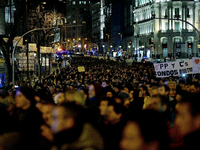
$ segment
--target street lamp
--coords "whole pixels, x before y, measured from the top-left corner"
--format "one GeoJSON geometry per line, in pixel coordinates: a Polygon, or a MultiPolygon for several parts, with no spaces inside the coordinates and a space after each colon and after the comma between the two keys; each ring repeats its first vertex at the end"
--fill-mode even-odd
{"type": "Polygon", "coordinates": [[[129,49],[128,54],[130,51],[131,45],[130,47],[130,44],[128,47],[129,49]]]}
{"type": "Polygon", "coordinates": [[[12,81],[14,86],[15,82],[15,78],[14,65],[14,58],[15,50],[17,46],[17,45],[22,38],[29,33],[37,30],[46,30],[51,29],[55,29],[58,27],[54,27],[50,28],[37,28],[30,30],[22,35],[18,40],[15,45],[13,49],[12,56],[12,81]]]}
{"type": "MultiPolygon", "coordinates": [[[[43,30],[57,29],[60,27],[53,27],[49,28],[36,28],[28,31],[21,36],[17,41],[13,49],[12,54],[12,78],[13,86],[15,81],[14,66],[14,58],[15,50],[17,46],[17,45],[22,38],[29,33],[34,31],[43,30]]],[[[70,25],[68,26],[61,26],[64,27],[70,27],[79,26],[83,26],[81,25],[70,25]]]]}

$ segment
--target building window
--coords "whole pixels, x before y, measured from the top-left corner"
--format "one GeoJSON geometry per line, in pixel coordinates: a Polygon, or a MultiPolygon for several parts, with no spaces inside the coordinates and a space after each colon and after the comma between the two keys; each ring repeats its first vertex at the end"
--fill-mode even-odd
{"type": "Polygon", "coordinates": [[[76,22],[76,20],[73,20],[74,25],[76,22]]]}
{"type": "Polygon", "coordinates": [[[175,31],[180,31],[180,22],[175,22],[175,31]]]}
{"type": "Polygon", "coordinates": [[[163,17],[168,17],[168,9],[165,9],[165,16],[163,17]]]}
{"type": "Polygon", "coordinates": [[[175,8],[175,17],[177,18],[181,17],[179,15],[179,8],[175,8]]]}
{"type": "Polygon", "coordinates": [[[84,1],[84,4],[86,4],[86,1],[84,1]]]}
{"type": "Polygon", "coordinates": [[[81,1],[79,1],[79,4],[81,4],[81,1]]]}
{"type": "Polygon", "coordinates": [[[73,1],[72,4],[75,5],[76,5],[76,1],[73,1]]]}
{"type": "Polygon", "coordinates": [[[165,22],[165,30],[168,30],[168,22],[165,22]]]}
{"type": "Polygon", "coordinates": [[[187,14],[186,14],[188,18],[190,17],[189,8],[187,8],[187,14]]]}

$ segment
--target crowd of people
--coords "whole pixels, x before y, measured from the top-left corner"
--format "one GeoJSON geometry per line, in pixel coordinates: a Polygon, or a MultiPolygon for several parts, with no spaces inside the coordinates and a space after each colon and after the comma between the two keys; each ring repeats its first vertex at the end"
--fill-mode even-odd
{"type": "Polygon", "coordinates": [[[19,84],[19,87],[11,86],[0,91],[0,150],[63,150],[191,150],[200,148],[198,141],[200,134],[200,79],[196,76],[190,79],[186,78],[169,77],[165,78],[157,78],[152,63],[144,62],[134,62],[130,65],[117,61],[86,57],[73,57],[71,65],[61,69],[57,69],[54,73],[41,81],[38,81],[33,85],[26,83],[19,84]]]}

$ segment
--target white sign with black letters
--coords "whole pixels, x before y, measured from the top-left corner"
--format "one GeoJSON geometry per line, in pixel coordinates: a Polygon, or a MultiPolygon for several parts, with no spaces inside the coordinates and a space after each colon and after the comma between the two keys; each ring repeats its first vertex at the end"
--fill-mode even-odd
{"type": "Polygon", "coordinates": [[[180,76],[182,74],[188,74],[192,73],[192,60],[183,60],[181,61],[172,62],[160,63],[156,63],[154,64],[154,68],[156,72],[156,76],[159,78],[173,76],[180,76]]]}

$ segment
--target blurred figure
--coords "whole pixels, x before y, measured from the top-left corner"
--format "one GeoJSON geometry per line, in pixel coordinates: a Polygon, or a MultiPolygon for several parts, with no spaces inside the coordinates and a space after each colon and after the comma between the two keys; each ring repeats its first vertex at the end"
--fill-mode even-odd
{"type": "Polygon", "coordinates": [[[65,93],[62,91],[58,91],[55,95],[54,99],[54,103],[59,105],[65,102],[65,93]]]}
{"type": "Polygon", "coordinates": [[[200,92],[200,86],[198,82],[192,82],[190,86],[190,92],[192,93],[196,93],[200,92]]]}
{"type": "Polygon", "coordinates": [[[155,83],[154,83],[150,85],[150,92],[149,92],[151,96],[159,94],[159,85],[155,83]]]}
{"type": "Polygon", "coordinates": [[[165,97],[169,98],[169,93],[170,89],[169,88],[167,85],[161,85],[158,90],[160,95],[167,96],[165,97]]]}
{"type": "Polygon", "coordinates": [[[75,102],[76,104],[84,106],[85,104],[85,99],[84,94],[78,91],[78,90],[72,89],[74,90],[69,90],[66,92],[65,93],[65,101],[68,102],[75,102]]]}
{"type": "Polygon", "coordinates": [[[189,150],[200,149],[199,141],[200,135],[200,103],[199,99],[200,95],[199,93],[193,93],[189,95],[184,97],[183,97],[179,103],[177,103],[176,108],[177,113],[175,123],[179,130],[181,135],[183,138],[183,144],[184,142],[183,149],[185,150],[189,150]]]}
{"type": "Polygon", "coordinates": [[[99,103],[99,99],[102,93],[102,86],[100,84],[96,83],[93,83],[89,85],[88,94],[89,101],[88,102],[89,104],[88,105],[92,107],[98,107],[99,103]]]}
{"type": "Polygon", "coordinates": [[[54,142],[55,146],[52,148],[58,148],[62,147],[62,150],[73,149],[89,149],[93,150],[97,149],[99,150],[103,150],[103,146],[104,146],[102,137],[100,135],[95,128],[93,128],[90,124],[86,123],[84,123],[83,116],[83,107],[74,103],[69,103],[68,101],[68,103],[60,105],[55,107],[52,113],[53,121],[51,125],[51,130],[53,131],[54,137],[54,142]]]}
{"type": "Polygon", "coordinates": [[[15,126],[17,131],[20,132],[23,138],[24,142],[25,145],[31,147],[30,149],[39,149],[39,148],[43,149],[44,147],[42,148],[43,145],[38,144],[42,141],[40,133],[40,126],[45,123],[44,122],[42,115],[36,107],[36,102],[34,98],[35,96],[35,92],[32,88],[24,87],[19,87],[16,91],[15,101],[15,105],[16,107],[12,115],[15,120],[15,126]]]}
{"type": "Polygon", "coordinates": [[[138,112],[138,113],[129,118],[124,128],[122,133],[122,137],[119,145],[120,145],[121,150],[168,150],[169,148],[169,143],[166,125],[161,121],[160,115],[156,112],[152,110],[143,110],[142,112],[138,112]]]}
{"type": "Polygon", "coordinates": [[[167,109],[168,105],[168,101],[166,97],[161,95],[155,95],[151,96],[147,101],[147,104],[146,109],[150,109],[160,112],[165,112],[167,109]]]}
{"type": "Polygon", "coordinates": [[[105,117],[106,113],[107,113],[108,105],[109,101],[114,100],[108,97],[104,97],[102,98],[101,98],[99,107],[100,113],[100,115],[105,117]]]}
{"type": "Polygon", "coordinates": [[[139,97],[142,98],[143,98],[143,103],[144,101],[143,105],[143,109],[147,108],[146,107],[146,102],[150,95],[146,86],[142,85],[141,87],[140,85],[139,92],[139,97]]]}
{"type": "Polygon", "coordinates": [[[124,123],[122,117],[122,116],[124,112],[124,108],[122,104],[119,104],[113,101],[110,101],[107,109],[106,118],[104,126],[102,126],[100,130],[103,137],[104,138],[105,146],[104,150],[112,150],[110,149],[118,150],[119,148],[118,144],[115,143],[119,143],[121,136],[122,129],[124,125],[124,123]]]}
{"type": "Polygon", "coordinates": [[[123,99],[123,103],[121,103],[125,106],[124,107],[128,109],[130,104],[129,94],[127,93],[122,92],[118,95],[121,96],[123,99]]]}
{"type": "Polygon", "coordinates": [[[35,96],[35,92],[33,89],[26,87],[19,87],[16,91],[15,103],[17,116],[19,121],[19,128],[24,132],[29,131],[34,132],[39,129],[40,126],[43,122],[42,115],[35,106],[36,102],[34,98],[35,96]]]}

